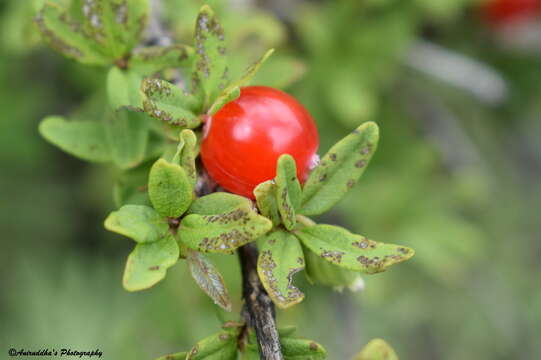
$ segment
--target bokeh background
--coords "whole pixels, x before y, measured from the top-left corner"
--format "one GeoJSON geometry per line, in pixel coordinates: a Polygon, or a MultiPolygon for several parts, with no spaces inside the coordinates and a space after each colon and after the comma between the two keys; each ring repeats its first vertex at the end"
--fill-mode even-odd
{"type": "MultiPolygon", "coordinates": [[[[489,18],[477,1],[465,0],[268,0],[209,1],[223,19],[234,69],[238,72],[270,46],[278,49],[254,82],[283,88],[298,97],[314,115],[321,133],[321,153],[363,121],[374,120],[381,126],[381,145],[364,177],[349,195],[321,220],[344,226],[376,240],[410,246],[417,251],[415,258],[378,275],[365,276],[365,290],[355,293],[314,286],[297,276],[307,299],[300,305],[278,314],[281,325],[298,325],[300,335],[314,339],[327,347],[330,359],[348,359],[373,337],[384,337],[403,359],[541,359],[541,16],[501,23],[489,18]]],[[[85,164],[48,144],[37,133],[38,122],[47,114],[67,114],[92,105],[91,94],[102,92],[105,72],[70,62],[43,45],[31,21],[42,0],[1,0],[0,5],[0,231],[3,240],[0,255],[0,357],[10,348],[69,347],[80,350],[101,349],[105,359],[151,359],[170,352],[189,349],[194,342],[217,330],[224,319],[235,319],[241,306],[239,268],[235,256],[214,257],[236,301],[233,315],[219,311],[191,280],[182,261],[168,272],[167,279],[150,290],[129,294],[120,286],[124,262],[133,244],[127,239],[104,231],[102,224],[107,213],[114,209],[111,190],[118,172],[110,167],[85,164]]],[[[162,0],[162,17],[175,40],[189,43],[199,0],[162,0]]]]}

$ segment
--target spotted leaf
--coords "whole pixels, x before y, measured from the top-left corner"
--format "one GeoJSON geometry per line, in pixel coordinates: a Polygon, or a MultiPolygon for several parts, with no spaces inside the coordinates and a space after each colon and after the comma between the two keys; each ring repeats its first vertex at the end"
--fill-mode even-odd
{"type": "Polygon", "coordinates": [[[327,354],[325,349],[319,344],[311,340],[294,338],[291,337],[287,337],[280,340],[283,354],[285,360],[321,360],[326,359],[327,354]]]}
{"type": "Polygon", "coordinates": [[[171,68],[178,68],[186,65],[194,54],[194,50],[188,46],[179,44],[168,46],[155,46],[135,49],[129,61],[129,68],[134,71],[142,75],[151,75],[159,71],[171,68]]]}
{"type": "Polygon", "coordinates": [[[153,209],[147,206],[139,205],[125,205],[118,210],[111,213],[105,221],[104,225],[107,230],[123,235],[132,239],[139,243],[145,243],[154,242],[163,239],[169,235],[169,227],[166,221],[153,209]]]}
{"type": "Polygon", "coordinates": [[[259,184],[254,190],[254,194],[256,198],[257,205],[261,214],[268,218],[272,221],[274,225],[280,224],[281,220],[280,214],[278,210],[278,206],[276,196],[276,184],[272,181],[267,181],[259,184]]]}
{"type": "Polygon", "coordinates": [[[68,121],[64,118],[59,116],[49,116],[42,121],[39,126],[39,132],[46,140],[68,153],[81,159],[93,162],[107,162],[111,161],[111,149],[107,140],[105,129],[101,122],[89,121],[68,121]]]}
{"type": "Polygon", "coordinates": [[[186,360],[237,360],[237,337],[239,332],[239,328],[231,328],[219,332],[208,337],[200,341],[192,347],[192,348],[188,353],[186,360]]]}
{"type": "Polygon", "coordinates": [[[368,239],[362,236],[353,234],[341,227],[329,225],[312,225],[295,231],[295,233],[305,246],[322,258],[327,261],[347,269],[364,272],[369,274],[385,271],[389,266],[409,259],[414,255],[414,251],[409,248],[397,245],[380,243],[368,239]]]}
{"type": "Polygon", "coordinates": [[[150,199],[154,207],[159,214],[165,217],[177,218],[181,215],[189,208],[194,196],[192,187],[184,169],[180,166],[174,163],[170,163],[163,159],[159,159],[154,164],[151,169],[149,174],[148,191],[150,199]]]}
{"type": "Polygon", "coordinates": [[[224,193],[214,193],[195,200],[188,212],[190,214],[183,218],[179,230],[180,239],[187,247],[203,252],[213,252],[230,253],[237,248],[263,235],[271,229],[272,225],[271,221],[257,213],[254,209],[250,200],[240,196],[224,193]]]}
{"type": "Polygon", "coordinates": [[[66,10],[59,6],[53,3],[46,3],[38,14],[35,21],[44,41],[48,43],[52,48],[68,58],[76,60],[84,64],[105,66],[111,64],[111,59],[103,50],[85,31],[80,23],[75,22],[68,14],[66,10]]]}
{"type": "Polygon", "coordinates": [[[364,282],[357,271],[348,270],[327,261],[323,259],[315,253],[303,246],[306,265],[305,274],[310,282],[332,287],[340,291],[345,287],[346,287],[353,291],[363,290],[364,282]]]}
{"type": "Polygon", "coordinates": [[[141,89],[144,96],[143,104],[144,110],[151,116],[172,125],[184,128],[194,128],[200,125],[201,121],[196,114],[199,110],[199,102],[196,97],[184,92],[182,89],[166,81],[153,78],[147,78],[142,82],[141,89]]]}
{"type": "Polygon", "coordinates": [[[214,12],[209,6],[205,5],[200,10],[196,21],[195,32],[195,51],[194,72],[205,95],[205,102],[206,108],[210,106],[218,96],[228,82],[227,69],[227,63],[225,42],[223,29],[214,12]]]}
{"type": "Polygon", "coordinates": [[[169,235],[161,240],[149,243],[144,243],[138,244],[129,256],[126,265],[123,278],[123,284],[125,289],[129,291],[136,291],[145,289],[154,285],[165,277],[167,269],[172,266],[177,262],[179,255],[179,248],[173,236],[169,235]]]}
{"type": "Polygon", "coordinates": [[[303,301],[304,295],[298,288],[293,285],[293,275],[304,269],[304,257],[300,243],[291,233],[279,230],[271,233],[265,236],[260,244],[260,253],[258,258],[257,269],[260,278],[269,295],[275,304],[281,308],[287,308],[303,301]]]}
{"type": "Polygon", "coordinates": [[[192,276],[199,287],[213,300],[215,304],[227,311],[231,311],[231,301],[225,284],[223,278],[216,267],[214,266],[206,256],[194,250],[188,249],[186,253],[186,259],[192,276]]]}
{"type": "Polygon", "coordinates": [[[82,5],[83,28],[86,34],[92,38],[95,43],[102,47],[109,57],[115,60],[121,59],[127,56],[130,52],[138,43],[141,34],[146,25],[148,14],[148,0],[86,0],[82,5]]]}
{"type": "Polygon", "coordinates": [[[304,186],[302,196],[300,213],[307,215],[320,215],[335,205],[358,180],[363,173],[376,149],[379,137],[379,131],[377,125],[372,122],[366,122],[332,147],[322,159],[320,163],[311,173],[304,186]]]}
{"type": "Polygon", "coordinates": [[[291,230],[296,224],[296,210],[299,206],[301,194],[301,187],[297,178],[297,174],[295,160],[288,154],[283,154],[278,160],[276,176],[275,180],[276,186],[276,196],[277,206],[282,220],[286,229],[291,230]]]}
{"type": "Polygon", "coordinates": [[[354,360],[398,360],[398,357],[393,348],[382,339],[377,338],[370,341],[354,358],[354,360]]]}

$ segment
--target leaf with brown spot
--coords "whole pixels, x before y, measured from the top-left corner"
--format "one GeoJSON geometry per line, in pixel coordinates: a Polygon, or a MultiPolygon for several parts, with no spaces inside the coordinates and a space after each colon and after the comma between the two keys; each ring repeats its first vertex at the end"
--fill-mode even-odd
{"type": "Polygon", "coordinates": [[[282,350],[285,360],[321,360],[326,359],[327,355],[326,351],[323,346],[311,340],[294,338],[290,337],[285,338],[281,339],[282,350]]]}
{"type": "Polygon", "coordinates": [[[192,347],[192,348],[188,353],[186,360],[237,360],[237,338],[239,334],[240,328],[230,328],[212,335],[200,341],[192,347]]]}
{"type": "Polygon", "coordinates": [[[151,75],[159,71],[171,68],[179,68],[187,65],[190,61],[194,54],[193,48],[182,44],[176,44],[169,46],[154,46],[137,49],[135,49],[129,61],[129,68],[134,71],[142,75],[151,75]]]}
{"type": "Polygon", "coordinates": [[[296,211],[299,205],[301,198],[301,187],[297,177],[296,164],[292,156],[288,154],[285,154],[280,156],[277,163],[276,178],[275,176],[276,189],[275,193],[277,206],[283,223],[286,229],[290,230],[294,228],[296,224],[296,211]]]}
{"type": "Polygon", "coordinates": [[[83,26],[84,30],[95,42],[101,46],[108,55],[113,59],[118,59],[126,57],[130,52],[139,42],[140,37],[147,21],[149,9],[149,4],[148,0],[87,0],[82,4],[83,26]]]}
{"type": "Polygon", "coordinates": [[[303,188],[300,213],[304,215],[318,215],[325,212],[335,205],[360,178],[376,149],[379,138],[379,128],[374,122],[366,122],[333,146],[321,160],[320,164],[312,171],[303,188]]]}
{"type": "Polygon", "coordinates": [[[229,254],[237,248],[262,236],[272,228],[272,222],[265,217],[258,214],[254,209],[250,200],[240,196],[224,193],[214,193],[195,200],[189,210],[188,215],[183,218],[179,230],[179,237],[186,246],[202,252],[216,252],[229,254]]]}
{"type": "Polygon", "coordinates": [[[393,348],[382,339],[377,338],[370,341],[354,358],[354,360],[398,360],[398,357],[393,348]]]}
{"type": "Polygon", "coordinates": [[[179,257],[179,248],[176,241],[170,233],[164,238],[156,242],[138,244],[128,257],[123,278],[123,284],[125,289],[129,291],[137,291],[149,288],[164,278],[166,274],[166,270],[177,262],[179,257]]]}
{"type": "Polygon", "coordinates": [[[338,226],[326,225],[312,225],[295,231],[296,235],[308,249],[312,251],[325,260],[341,267],[370,274],[384,271],[391,265],[407,260],[413,256],[414,252],[412,249],[396,245],[372,241],[362,236],[353,234],[347,230],[338,226]]]}
{"type": "Polygon", "coordinates": [[[311,283],[314,283],[332,287],[338,290],[342,290],[344,287],[348,287],[352,289],[356,289],[358,283],[362,284],[362,279],[357,271],[348,270],[323,259],[315,253],[304,246],[303,247],[306,265],[305,275],[311,283]]]}
{"type": "Polygon", "coordinates": [[[214,12],[208,5],[204,5],[200,10],[195,25],[195,48],[194,71],[205,94],[205,108],[209,109],[228,82],[226,49],[223,29],[214,12]]]}
{"type": "Polygon", "coordinates": [[[216,304],[227,311],[231,311],[232,305],[226,286],[222,277],[218,270],[210,261],[207,257],[200,253],[191,249],[187,249],[186,258],[191,274],[197,284],[214,302],[216,304]]]}
{"type": "Polygon", "coordinates": [[[141,90],[144,96],[143,103],[144,111],[152,117],[169,124],[183,128],[197,128],[201,123],[201,119],[195,114],[200,112],[201,105],[198,99],[194,96],[185,92],[177,86],[166,81],[154,78],[148,78],[143,80],[141,86],[141,90]]]}
{"type": "Polygon", "coordinates": [[[293,285],[293,275],[304,269],[304,257],[300,243],[291,233],[284,231],[278,230],[267,235],[261,240],[260,249],[257,265],[257,270],[262,283],[270,297],[277,306],[284,309],[292,306],[300,302],[304,299],[304,295],[298,288],[293,285]]]}
{"type": "Polygon", "coordinates": [[[103,49],[91,39],[89,35],[85,33],[80,24],[71,19],[65,9],[53,3],[45,3],[35,20],[38,28],[43,38],[52,48],[68,58],[76,60],[83,64],[107,66],[111,64],[112,60],[108,55],[104,53],[103,49]]]}

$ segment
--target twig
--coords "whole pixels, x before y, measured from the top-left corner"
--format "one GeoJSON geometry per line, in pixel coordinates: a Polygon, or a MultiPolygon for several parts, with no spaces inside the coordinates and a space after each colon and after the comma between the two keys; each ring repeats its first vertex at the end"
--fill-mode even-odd
{"type": "MultiPolygon", "coordinates": [[[[260,352],[260,358],[263,360],[283,360],[277,327],[276,326],[274,305],[261,283],[257,273],[257,265],[258,251],[254,244],[248,244],[238,249],[242,269],[243,285],[243,298],[245,302],[245,307],[242,314],[245,318],[247,324],[255,329],[257,339],[260,352]]],[[[166,46],[171,44],[171,38],[162,25],[161,18],[161,0],[151,0],[151,15],[149,22],[146,46],[155,45],[166,46]]],[[[198,182],[196,191],[199,197],[220,190],[216,183],[213,182],[207,174],[203,171],[198,182]]]]}
{"type": "Polygon", "coordinates": [[[258,251],[254,244],[250,243],[238,249],[242,272],[243,282],[243,296],[245,303],[246,312],[244,312],[247,324],[255,329],[261,360],[283,360],[278,331],[276,325],[274,304],[263,287],[257,273],[257,263],[258,251]]]}

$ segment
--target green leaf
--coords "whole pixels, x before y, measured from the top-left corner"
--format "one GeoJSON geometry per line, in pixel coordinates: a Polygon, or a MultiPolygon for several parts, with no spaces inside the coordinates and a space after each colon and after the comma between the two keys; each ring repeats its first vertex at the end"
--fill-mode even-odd
{"type": "Polygon", "coordinates": [[[372,340],[355,356],[354,360],[397,360],[399,359],[393,348],[382,339],[377,338],[372,340]]]}
{"type": "Polygon", "coordinates": [[[133,53],[129,61],[129,69],[130,69],[142,75],[151,75],[159,71],[171,68],[178,68],[184,66],[194,54],[194,50],[190,47],[182,44],[173,45],[164,47],[160,46],[155,46],[137,49],[133,53]]]}
{"type": "Polygon", "coordinates": [[[194,71],[205,94],[205,99],[204,103],[209,106],[214,102],[227,83],[227,65],[226,50],[224,38],[224,33],[221,25],[215,15],[212,9],[205,4],[200,10],[196,21],[195,32],[195,48],[196,52],[194,66],[194,71]]]}
{"type": "Polygon", "coordinates": [[[224,193],[214,193],[195,200],[187,216],[183,218],[179,230],[180,239],[186,246],[199,251],[208,252],[230,253],[237,248],[256,239],[270,230],[272,226],[271,220],[257,214],[253,208],[251,201],[240,196],[224,193]]]}
{"type": "Polygon", "coordinates": [[[148,176],[151,163],[147,162],[137,167],[120,172],[117,177],[113,189],[113,195],[114,201],[117,207],[129,204],[152,206],[152,205],[148,196],[148,176]]]}
{"type": "Polygon", "coordinates": [[[67,13],[66,10],[52,3],[46,3],[41,10],[35,20],[38,28],[41,33],[44,40],[54,49],[66,57],[72,59],[74,59],[84,64],[93,65],[107,65],[111,64],[111,60],[102,50],[83,30],[80,25],[74,22],[67,13]]]}
{"type": "Polygon", "coordinates": [[[169,235],[161,240],[149,243],[142,243],[137,245],[128,258],[123,278],[123,284],[125,289],[129,291],[136,291],[145,289],[154,285],[165,277],[167,269],[172,266],[178,261],[179,253],[179,248],[173,236],[169,235]]]}
{"type": "Polygon", "coordinates": [[[216,192],[197,199],[193,202],[187,214],[211,215],[228,212],[239,207],[251,207],[251,201],[244,197],[230,193],[220,192],[216,192]]]}
{"type": "Polygon", "coordinates": [[[347,269],[364,272],[369,274],[385,271],[389,266],[409,259],[414,255],[414,251],[409,248],[391,244],[386,244],[370,240],[362,236],[353,234],[341,227],[329,225],[316,225],[305,227],[294,232],[306,247],[327,261],[347,269]]]}
{"type": "Polygon", "coordinates": [[[275,226],[280,224],[281,220],[280,213],[279,213],[276,195],[276,186],[273,181],[269,180],[259,184],[254,190],[254,194],[256,198],[257,205],[261,214],[271,220],[275,226]]]}
{"type": "Polygon", "coordinates": [[[364,286],[364,282],[357,271],[348,270],[324,260],[313,252],[303,246],[306,265],[305,273],[310,282],[332,287],[340,291],[347,286],[350,290],[355,291],[361,290],[364,286]]]}
{"type": "Polygon", "coordinates": [[[185,360],[237,360],[237,344],[238,328],[233,328],[231,329],[223,330],[204,339],[195,344],[188,354],[185,360]]]}
{"type": "Polygon", "coordinates": [[[285,360],[316,360],[325,359],[327,354],[325,349],[319,344],[311,340],[299,339],[287,337],[280,340],[282,348],[282,350],[285,360]]]}
{"type": "Polygon", "coordinates": [[[139,243],[147,243],[157,241],[169,236],[169,227],[167,222],[153,209],[149,207],[141,205],[125,205],[117,211],[112,212],[106,219],[104,225],[107,230],[123,235],[132,239],[139,243]]]}
{"type": "Polygon", "coordinates": [[[179,353],[175,353],[163,356],[156,359],[154,360],[185,360],[188,353],[186,352],[177,352],[179,353]]]}
{"type": "Polygon", "coordinates": [[[81,159],[93,162],[109,162],[111,159],[111,150],[107,141],[105,130],[102,123],[91,121],[68,121],[64,118],[59,116],[49,116],[42,121],[39,126],[39,132],[46,140],[68,153],[81,159]]]}
{"type": "Polygon", "coordinates": [[[261,58],[247,68],[242,76],[237,80],[233,82],[228,86],[229,88],[236,87],[240,87],[245,85],[249,83],[252,78],[257,74],[261,67],[274,52],[274,49],[269,49],[261,58]]]}
{"type": "Polygon", "coordinates": [[[130,111],[124,107],[119,110],[111,113],[105,117],[105,128],[109,144],[111,148],[112,158],[116,165],[122,169],[126,169],[134,167],[140,164],[144,159],[148,142],[149,124],[149,118],[143,113],[130,111]]]}
{"type": "Polygon", "coordinates": [[[372,122],[366,122],[332,147],[322,159],[320,163],[311,173],[303,188],[300,213],[307,215],[315,215],[322,214],[336,204],[357,181],[363,173],[376,149],[379,137],[378,126],[372,122]]]}
{"type": "Polygon", "coordinates": [[[144,111],[153,117],[169,124],[184,128],[196,128],[201,124],[201,120],[196,114],[199,110],[200,106],[199,102],[194,96],[184,92],[178,87],[166,81],[153,78],[146,78],[142,84],[141,89],[146,98],[143,102],[144,111]]]}
{"type": "Polygon", "coordinates": [[[222,93],[217,98],[211,107],[209,111],[210,114],[213,115],[224,105],[229,102],[234,100],[240,96],[240,87],[248,83],[257,73],[262,65],[270,56],[274,51],[274,49],[270,49],[256,62],[246,69],[245,73],[237,80],[228,85],[222,93]]]}
{"type": "Polygon", "coordinates": [[[304,294],[297,288],[293,284],[293,275],[304,269],[304,255],[299,241],[290,233],[279,230],[266,235],[262,240],[260,247],[260,254],[258,258],[257,269],[260,278],[264,287],[275,304],[279,307],[284,309],[292,306],[300,302],[304,299],[304,294]]]}
{"type": "Polygon", "coordinates": [[[192,276],[199,287],[213,300],[215,304],[227,311],[231,311],[232,307],[231,301],[224,281],[222,276],[214,265],[210,261],[207,257],[200,253],[191,249],[187,249],[186,259],[192,276]]]}
{"type": "Polygon", "coordinates": [[[197,179],[197,174],[195,160],[197,156],[197,138],[194,132],[188,129],[186,129],[181,131],[179,138],[179,144],[177,148],[177,152],[174,157],[172,162],[177,163],[184,169],[192,187],[194,189],[197,179]]]}
{"type": "Polygon", "coordinates": [[[137,45],[141,34],[146,25],[149,8],[148,7],[148,0],[91,0],[85,2],[83,6],[83,20],[84,29],[89,36],[106,51],[109,56],[115,60],[123,58],[137,45]]]}
{"type": "Polygon", "coordinates": [[[136,109],[142,109],[142,98],[139,91],[142,78],[138,73],[127,70],[122,70],[116,67],[112,67],[108,72],[107,81],[107,92],[110,106],[114,111],[121,107],[128,107],[136,109]]]}
{"type": "Polygon", "coordinates": [[[296,209],[298,208],[301,198],[301,187],[297,178],[297,174],[295,160],[288,153],[280,156],[277,163],[277,171],[275,180],[276,186],[276,198],[278,209],[285,227],[289,230],[293,229],[296,224],[296,209]]]}
{"type": "Polygon", "coordinates": [[[281,89],[287,88],[302,78],[307,69],[306,65],[301,61],[294,57],[286,56],[277,54],[272,57],[265,65],[262,69],[257,72],[253,79],[253,83],[281,89]]]}
{"type": "Polygon", "coordinates": [[[236,87],[226,88],[216,99],[213,104],[210,108],[208,112],[211,115],[213,115],[219,110],[226,104],[237,99],[240,95],[240,89],[237,85],[236,87]]]}
{"type": "Polygon", "coordinates": [[[291,326],[285,326],[278,329],[279,336],[282,337],[287,337],[293,335],[293,333],[297,330],[297,326],[293,326],[289,325],[291,326]]]}
{"type": "Polygon", "coordinates": [[[176,164],[170,163],[163,159],[160,159],[155,162],[150,171],[148,190],[150,199],[154,207],[159,214],[166,217],[176,218],[183,214],[189,207],[194,197],[193,188],[183,168],[176,164]]]}

